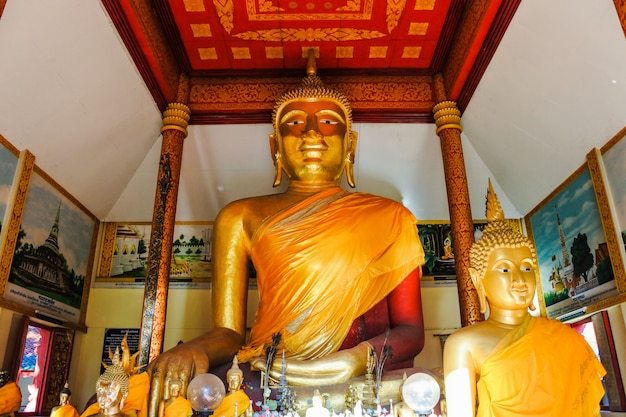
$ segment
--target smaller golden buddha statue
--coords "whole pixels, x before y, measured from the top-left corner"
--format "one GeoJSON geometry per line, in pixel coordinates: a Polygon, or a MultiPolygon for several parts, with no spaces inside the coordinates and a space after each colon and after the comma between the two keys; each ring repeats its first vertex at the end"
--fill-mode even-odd
{"type": "Polygon", "coordinates": [[[226,376],[228,387],[228,392],[223,401],[214,412],[214,416],[235,417],[246,415],[250,408],[250,399],[242,388],[244,374],[243,371],[239,368],[237,356],[234,356],[232,362],[232,366],[227,372],[226,376]]]}
{"type": "Polygon", "coordinates": [[[54,407],[51,411],[50,417],[79,417],[79,413],[74,406],[70,404],[71,393],[68,382],[66,382],[63,389],[60,391],[59,400],[59,405],[54,407]]]}
{"type": "Polygon", "coordinates": [[[129,376],[119,364],[114,364],[107,367],[104,373],[98,379],[96,383],[96,389],[97,401],[100,412],[94,415],[101,417],[128,417],[128,415],[122,412],[124,406],[124,402],[128,394],[129,388],[129,376]]]}
{"type": "Polygon", "coordinates": [[[447,338],[444,348],[444,368],[447,411],[449,417],[497,416],[502,415],[599,416],[599,403],[604,394],[601,378],[606,372],[587,342],[575,330],[555,320],[533,316],[528,312],[535,309],[533,305],[537,275],[537,265],[535,247],[527,237],[512,230],[489,182],[486,207],[487,224],[480,239],[473,244],[470,251],[470,276],[478,293],[482,313],[489,313],[486,320],[456,331],[447,338]]]}
{"type": "Polygon", "coordinates": [[[158,417],[190,417],[193,413],[193,409],[190,402],[184,397],[180,395],[182,386],[182,381],[176,379],[169,382],[169,398],[162,400],[159,407],[158,417]]]}

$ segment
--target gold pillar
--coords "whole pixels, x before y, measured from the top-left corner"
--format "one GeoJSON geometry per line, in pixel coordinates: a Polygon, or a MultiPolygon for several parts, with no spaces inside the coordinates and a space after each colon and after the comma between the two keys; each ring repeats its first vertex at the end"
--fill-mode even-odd
{"type": "Polygon", "coordinates": [[[433,108],[434,116],[441,147],[447,193],[455,262],[461,319],[461,325],[465,326],[480,322],[482,318],[478,296],[468,272],[470,247],[474,241],[473,224],[466,173],[462,148],[461,135],[462,130],[460,113],[455,102],[447,100],[442,75],[438,74],[434,77],[435,97],[437,103],[433,108]]]}
{"type": "MultiPolygon", "coordinates": [[[[162,143],[157,182],[147,267],[140,341],[139,365],[146,365],[162,352],[168,292],[176,209],[183,149],[183,142],[187,135],[187,127],[190,116],[190,110],[186,105],[179,102],[169,104],[163,114],[162,143]]],[[[185,85],[181,83],[183,94],[186,90],[185,85]]]]}

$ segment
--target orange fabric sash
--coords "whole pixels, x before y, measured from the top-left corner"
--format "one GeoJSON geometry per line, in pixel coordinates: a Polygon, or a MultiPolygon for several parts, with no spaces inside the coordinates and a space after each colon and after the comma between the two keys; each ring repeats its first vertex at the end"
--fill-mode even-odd
{"type": "Polygon", "coordinates": [[[604,393],[601,378],[606,372],[587,342],[575,330],[559,322],[544,318],[529,318],[524,324],[513,330],[494,350],[481,367],[480,378],[477,384],[479,402],[477,417],[498,416],[554,416],[585,417],[599,415],[599,403],[604,393]]]}
{"type": "Polygon", "coordinates": [[[216,416],[225,417],[235,417],[240,416],[245,414],[247,410],[250,406],[250,400],[243,390],[238,390],[225,396],[225,397],[221,404],[215,409],[213,414],[216,416]],[[237,403],[237,416],[235,416],[235,403],[237,403]]]}
{"type": "Polygon", "coordinates": [[[51,413],[51,417],[79,417],[79,414],[75,407],[69,404],[64,404],[66,405],[60,406],[57,408],[51,413]]]}
{"type": "Polygon", "coordinates": [[[190,402],[186,398],[179,396],[171,403],[165,408],[164,413],[164,417],[189,417],[193,414],[193,410],[190,402]]]}
{"type": "Polygon", "coordinates": [[[14,382],[10,381],[0,388],[0,414],[9,414],[13,415],[14,412],[19,411],[21,404],[22,395],[18,385],[14,382]]]}
{"type": "Polygon", "coordinates": [[[322,357],[339,349],[354,319],[366,312],[387,295],[414,269],[423,263],[424,256],[414,217],[404,206],[392,200],[363,193],[348,193],[338,187],[315,194],[265,221],[252,238],[252,259],[256,269],[260,301],[248,344],[239,353],[240,362],[264,353],[264,348],[270,344],[273,334],[282,332],[281,352],[284,348],[286,358],[309,359],[322,357]]]}

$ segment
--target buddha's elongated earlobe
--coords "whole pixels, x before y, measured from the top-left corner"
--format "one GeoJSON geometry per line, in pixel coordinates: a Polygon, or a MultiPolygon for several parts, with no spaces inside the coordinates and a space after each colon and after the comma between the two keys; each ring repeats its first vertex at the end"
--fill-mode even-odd
{"type": "Polygon", "coordinates": [[[275,134],[269,135],[270,149],[272,157],[274,163],[275,173],[273,187],[280,185],[282,178],[282,167],[281,154],[277,139],[275,134]]]}
{"type": "Polygon", "coordinates": [[[347,135],[348,144],[347,148],[345,164],[346,178],[348,183],[350,187],[355,188],[354,167],[356,147],[357,140],[358,136],[356,132],[350,131],[347,135]]]}
{"type": "Polygon", "coordinates": [[[535,308],[534,303],[531,303],[529,307],[530,311],[534,311],[536,310],[536,306],[535,308]]]}
{"type": "Polygon", "coordinates": [[[485,292],[480,278],[477,270],[473,267],[469,267],[468,270],[470,276],[478,295],[480,306],[480,311],[483,315],[487,310],[487,301],[485,292]]]}

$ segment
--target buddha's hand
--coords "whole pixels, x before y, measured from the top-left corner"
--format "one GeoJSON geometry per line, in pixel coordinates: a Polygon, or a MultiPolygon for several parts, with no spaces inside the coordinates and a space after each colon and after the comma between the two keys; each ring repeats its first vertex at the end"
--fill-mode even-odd
{"type": "Polygon", "coordinates": [[[160,403],[163,399],[170,381],[174,379],[179,379],[183,388],[180,393],[185,393],[190,380],[197,374],[208,372],[209,362],[205,347],[193,341],[180,344],[173,348],[162,353],[149,364],[147,370],[150,376],[151,381],[149,403],[149,417],[156,417],[160,403]]]}
{"type": "Polygon", "coordinates": [[[242,343],[242,337],[232,330],[224,328],[217,328],[188,342],[182,343],[162,353],[149,364],[147,368],[151,381],[148,413],[148,417],[157,417],[159,405],[167,391],[170,380],[177,379],[181,381],[181,389],[180,394],[185,397],[189,382],[197,375],[208,372],[210,366],[217,366],[232,360],[242,343]]]}
{"type": "MultiPolygon", "coordinates": [[[[285,376],[288,384],[298,386],[323,385],[330,385],[344,382],[352,378],[366,373],[368,354],[371,345],[366,342],[362,342],[355,347],[338,351],[321,358],[308,360],[286,359],[286,367],[285,376]]],[[[277,379],[281,376],[282,360],[278,354],[272,364],[270,372],[271,377],[277,379]]],[[[266,357],[260,356],[250,359],[251,366],[259,370],[266,371],[266,357]]]]}

